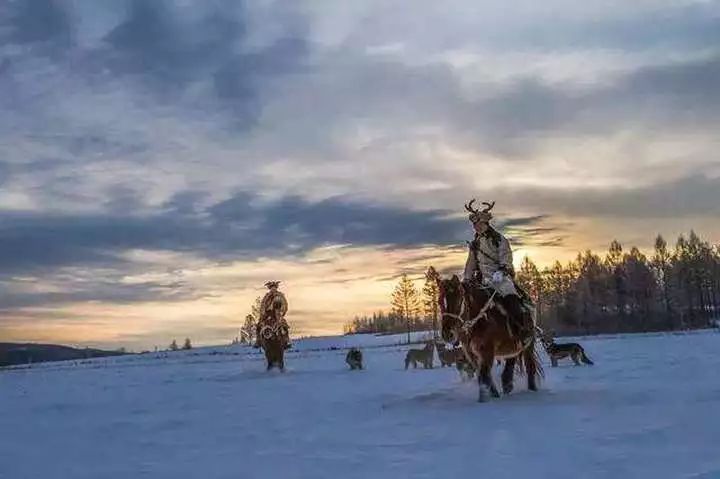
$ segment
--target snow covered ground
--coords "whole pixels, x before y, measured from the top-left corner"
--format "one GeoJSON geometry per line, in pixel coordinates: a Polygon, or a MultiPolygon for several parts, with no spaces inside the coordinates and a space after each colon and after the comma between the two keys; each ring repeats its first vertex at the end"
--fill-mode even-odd
{"type": "Polygon", "coordinates": [[[547,368],[541,392],[527,392],[524,381],[513,395],[482,404],[476,403],[477,385],[460,381],[454,369],[403,370],[404,346],[390,346],[400,338],[363,336],[298,340],[298,352],[289,353],[287,373],[266,373],[261,355],[245,347],[207,348],[184,352],[37,365],[31,368],[0,371],[0,478],[258,478],[518,478],[522,477],[583,478],[720,478],[720,333],[708,332],[699,334],[623,336],[579,339],[596,366],[575,367],[564,361],[559,368],[547,368]],[[326,350],[360,344],[365,346],[366,371],[347,371],[343,350],[326,350]]]}

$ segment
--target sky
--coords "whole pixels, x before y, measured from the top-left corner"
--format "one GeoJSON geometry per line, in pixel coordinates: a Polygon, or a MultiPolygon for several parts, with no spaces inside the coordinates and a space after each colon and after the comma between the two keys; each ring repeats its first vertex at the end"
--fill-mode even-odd
{"type": "Polygon", "coordinates": [[[671,240],[693,228],[708,241],[720,242],[720,3],[711,1],[502,1],[366,0],[362,2],[186,0],[8,0],[0,5],[0,341],[32,341],[142,350],[190,337],[196,345],[230,342],[266,280],[281,280],[290,304],[288,319],[295,336],[338,333],[351,317],[388,307],[390,292],[402,272],[418,279],[430,263],[446,272],[461,271],[471,230],[462,207],[470,198],[495,202],[495,225],[511,239],[517,264],[526,254],[542,266],[589,248],[602,252],[612,240],[648,249],[659,232],[671,240]]]}

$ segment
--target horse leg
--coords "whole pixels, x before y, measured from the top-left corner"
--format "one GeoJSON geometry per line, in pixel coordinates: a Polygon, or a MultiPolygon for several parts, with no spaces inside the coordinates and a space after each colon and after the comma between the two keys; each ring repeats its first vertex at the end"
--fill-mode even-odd
{"type": "MultiPolygon", "coordinates": [[[[267,364],[266,371],[270,371],[273,367],[273,363],[272,356],[266,349],[265,352],[266,362],[267,364]]],[[[266,346],[267,347],[266,345],[264,348],[264,350],[266,346]]]]}
{"type": "Polygon", "coordinates": [[[480,390],[479,395],[479,401],[482,402],[485,400],[485,391],[489,390],[491,396],[498,399],[500,396],[492,378],[491,368],[494,363],[494,353],[486,349],[486,350],[482,352],[480,361],[478,379],[479,386],[480,390]]]}
{"type": "Polygon", "coordinates": [[[502,380],[502,385],[503,393],[507,395],[511,393],[513,389],[514,371],[517,359],[516,357],[512,357],[507,359],[506,360],[505,366],[501,376],[502,380]]]}

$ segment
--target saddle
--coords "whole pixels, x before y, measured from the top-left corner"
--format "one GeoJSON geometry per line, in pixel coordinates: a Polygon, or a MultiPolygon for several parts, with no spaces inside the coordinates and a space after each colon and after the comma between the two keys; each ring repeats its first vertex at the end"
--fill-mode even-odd
{"type": "MultiPolygon", "coordinates": [[[[502,305],[502,301],[496,291],[492,292],[478,314],[473,318],[466,322],[463,327],[468,333],[482,318],[487,318],[487,314],[490,310],[494,310],[500,313],[505,319],[504,324],[511,336],[516,336],[518,340],[524,343],[534,339],[535,335],[535,305],[527,292],[515,283],[513,279],[520,298],[521,307],[525,310],[526,314],[524,318],[524,323],[529,319],[530,324],[524,324],[520,327],[520,334],[516,334],[513,330],[510,316],[506,308],[502,305]]],[[[492,286],[485,285],[479,278],[475,278],[465,282],[466,286],[471,290],[484,289],[492,288],[492,286]]]]}

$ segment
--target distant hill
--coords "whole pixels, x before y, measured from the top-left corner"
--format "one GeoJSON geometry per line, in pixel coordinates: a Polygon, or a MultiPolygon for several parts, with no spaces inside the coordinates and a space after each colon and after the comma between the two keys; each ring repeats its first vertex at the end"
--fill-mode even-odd
{"type": "Polygon", "coordinates": [[[126,353],[116,351],[108,351],[96,349],[85,348],[81,349],[58,345],[27,343],[23,344],[19,343],[0,343],[0,367],[32,363],[55,361],[73,360],[109,356],[118,356],[126,353]]]}

